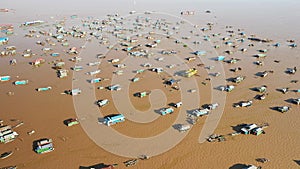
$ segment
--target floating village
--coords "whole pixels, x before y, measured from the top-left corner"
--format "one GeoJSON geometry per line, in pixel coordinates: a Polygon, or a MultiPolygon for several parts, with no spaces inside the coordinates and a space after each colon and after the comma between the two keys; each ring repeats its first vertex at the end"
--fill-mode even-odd
{"type": "MultiPolygon", "coordinates": [[[[107,15],[103,18],[89,17],[85,18],[75,15],[56,20],[52,19],[26,21],[16,24],[0,23],[0,51],[1,69],[0,74],[1,100],[18,98],[23,88],[31,94],[49,97],[44,104],[51,103],[51,97],[73,100],[76,110],[64,117],[69,117],[55,123],[69,131],[82,127],[87,130],[93,125],[106,129],[111,128],[120,131],[134,130],[139,124],[130,124],[140,117],[137,112],[147,111],[155,104],[155,109],[146,113],[158,121],[155,125],[171,125],[171,135],[185,135],[197,130],[199,132],[209,118],[221,119],[222,114],[238,114],[239,119],[227,126],[222,125],[222,131],[209,126],[201,144],[216,146],[239,144],[240,139],[252,139],[259,147],[264,137],[275,134],[277,126],[270,122],[268,116],[280,119],[290,117],[299,119],[300,91],[299,80],[299,60],[285,65],[285,56],[273,57],[276,53],[284,54],[279,50],[292,51],[298,50],[296,39],[278,40],[250,33],[243,29],[227,25],[221,28],[214,21],[195,25],[187,21],[190,17],[200,13],[210,16],[213,11],[178,11],[178,19],[158,12],[146,11],[142,12],[130,11],[125,17],[117,13],[107,15]],[[251,112],[256,112],[256,118],[248,118],[251,112]],[[155,87],[164,92],[164,96],[159,95],[155,87]],[[97,111],[90,112],[87,106],[97,111]],[[18,44],[18,39],[22,39],[22,44],[18,44]],[[258,113],[263,110],[267,115],[258,113]],[[94,93],[91,98],[87,93],[94,93]],[[80,104],[87,109],[80,109],[80,104]],[[271,102],[274,98],[279,102],[271,102]],[[61,85],[67,83],[67,88],[61,85]],[[278,68],[280,64],[284,69],[278,68]],[[50,81],[55,78],[55,83],[50,81]],[[130,100],[133,105],[129,105],[130,100]]],[[[67,151],[69,147],[64,145],[72,141],[72,137],[49,137],[49,133],[41,133],[39,128],[23,119],[4,119],[0,113],[1,169],[30,168],[30,164],[14,163],[14,159],[22,149],[21,144],[31,142],[25,146],[32,149],[28,154],[36,154],[35,158],[53,159],[50,154],[67,151]]],[[[81,164],[80,169],[144,168],[142,163],[151,164],[151,160],[156,159],[155,154],[148,151],[122,161],[103,161],[99,164],[81,164]]],[[[250,161],[244,161],[239,164],[231,164],[230,169],[255,169],[266,168],[273,163],[279,163],[264,153],[250,161]]],[[[129,133],[133,136],[149,131],[155,135],[164,130],[148,126],[149,130],[129,133]]],[[[297,159],[290,159],[295,165],[300,164],[299,150],[297,159]]],[[[60,107],[44,107],[55,111],[60,107]]],[[[1,9],[0,12],[9,12],[10,9],[1,9]]],[[[47,116],[43,121],[53,120],[47,116]]],[[[287,138],[286,144],[289,144],[291,138],[287,138]]],[[[25,114],[27,107],[22,107],[25,114]]]]}

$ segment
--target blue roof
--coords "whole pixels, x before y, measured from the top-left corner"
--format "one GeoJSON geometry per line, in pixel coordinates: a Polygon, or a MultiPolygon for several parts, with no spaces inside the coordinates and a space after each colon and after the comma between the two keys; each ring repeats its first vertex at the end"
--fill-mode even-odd
{"type": "Polygon", "coordinates": [[[7,41],[8,41],[8,37],[0,37],[0,42],[7,41]]]}

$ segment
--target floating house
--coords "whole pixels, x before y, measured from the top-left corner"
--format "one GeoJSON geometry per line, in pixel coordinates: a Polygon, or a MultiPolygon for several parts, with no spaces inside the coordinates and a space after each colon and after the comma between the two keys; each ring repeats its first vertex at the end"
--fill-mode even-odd
{"type": "Polygon", "coordinates": [[[120,59],[113,59],[109,61],[112,63],[116,63],[120,61],[120,59]]]}
{"type": "Polygon", "coordinates": [[[282,113],[284,113],[290,110],[290,107],[286,106],[281,106],[283,107],[279,107],[277,108],[279,112],[280,111],[282,113]]]}
{"type": "Polygon", "coordinates": [[[161,115],[165,115],[170,114],[174,112],[174,109],[170,107],[168,108],[164,108],[160,110],[161,115]]]}
{"type": "Polygon", "coordinates": [[[246,165],[248,166],[241,168],[244,169],[261,169],[261,167],[257,167],[253,165],[246,165]]]}
{"type": "Polygon", "coordinates": [[[300,105],[300,98],[295,98],[297,99],[293,99],[292,102],[297,105],[300,105]]]}
{"type": "Polygon", "coordinates": [[[31,21],[25,22],[20,26],[34,26],[39,25],[44,23],[46,22],[39,20],[35,20],[37,21],[31,21]]]}
{"type": "Polygon", "coordinates": [[[184,132],[190,130],[191,129],[191,125],[187,124],[180,124],[178,129],[180,132],[184,132]]]}
{"type": "Polygon", "coordinates": [[[9,39],[8,37],[0,37],[0,45],[7,44],[9,39]]]}
{"type": "Polygon", "coordinates": [[[206,51],[195,51],[194,54],[198,56],[205,56],[206,55],[206,51]]]}
{"type": "Polygon", "coordinates": [[[100,107],[103,107],[109,104],[109,100],[107,99],[103,99],[105,100],[99,100],[95,103],[100,107]]]}
{"type": "Polygon", "coordinates": [[[65,62],[58,62],[54,64],[54,68],[59,69],[63,68],[65,66],[65,62]]]}
{"type": "Polygon", "coordinates": [[[53,88],[49,86],[47,87],[37,88],[37,91],[47,91],[52,89],[53,88]]]}
{"type": "Polygon", "coordinates": [[[248,125],[244,125],[246,126],[242,128],[241,131],[242,134],[247,134],[245,135],[250,134],[259,135],[264,133],[263,128],[258,126],[255,124],[246,124],[248,125]]]}
{"type": "Polygon", "coordinates": [[[107,87],[107,89],[112,91],[115,90],[113,91],[117,91],[121,90],[121,88],[119,84],[115,84],[117,85],[112,85],[107,87]]]}
{"type": "Polygon", "coordinates": [[[62,70],[58,70],[57,73],[57,74],[59,78],[63,78],[68,76],[68,70],[64,69],[60,69],[62,70]]]}
{"type": "Polygon", "coordinates": [[[267,87],[264,85],[260,87],[257,87],[256,90],[261,93],[263,93],[267,91],[267,87]]]}
{"type": "Polygon", "coordinates": [[[28,84],[29,81],[27,80],[22,80],[18,81],[15,81],[14,84],[17,85],[23,85],[28,84]]]}
{"type": "Polygon", "coordinates": [[[92,80],[91,78],[90,83],[95,84],[93,83],[98,83],[102,81],[102,78],[95,78],[93,79],[92,80]]]}
{"type": "Polygon", "coordinates": [[[170,79],[164,82],[166,83],[164,84],[172,86],[174,84],[178,82],[174,79],[170,79]]]}
{"type": "Polygon", "coordinates": [[[76,66],[72,67],[72,70],[77,71],[79,71],[83,69],[83,67],[81,66],[76,66]]]}
{"type": "Polygon", "coordinates": [[[70,93],[72,95],[78,95],[82,92],[81,91],[78,87],[77,89],[72,89],[70,93]]]}
{"type": "Polygon", "coordinates": [[[65,123],[68,127],[79,124],[79,121],[75,118],[69,118],[71,119],[67,119],[65,122],[65,123]]]}
{"type": "Polygon", "coordinates": [[[46,61],[44,60],[46,59],[40,58],[37,59],[32,62],[32,65],[37,66],[38,66],[46,61]]]}
{"type": "Polygon", "coordinates": [[[208,115],[210,110],[208,109],[197,109],[193,111],[192,114],[193,115],[197,117],[199,117],[203,116],[208,115]]]}
{"type": "Polygon", "coordinates": [[[159,73],[163,72],[163,68],[153,68],[152,71],[158,73],[159,73]]]}
{"type": "Polygon", "coordinates": [[[173,106],[176,108],[178,108],[182,106],[182,102],[177,102],[176,104],[175,102],[173,106]]]}
{"type": "Polygon", "coordinates": [[[218,56],[216,59],[216,61],[224,61],[225,60],[225,56],[218,56]]]}
{"type": "Polygon", "coordinates": [[[95,62],[91,62],[86,65],[90,66],[96,66],[101,64],[101,62],[97,62],[99,61],[95,62]]]}
{"type": "Polygon", "coordinates": [[[195,13],[195,11],[183,11],[182,10],[181,15],[194,15],[195,13]]]}
{"type": "Polygon", "coordinates": [[[235,79],[234,77],[232,81],[235,83],[239,83],[241,82],[246,78],[243,76],[237,76],[235,79]]]}
{"type": "Polygon", "coordinates": [[[44,139],[37,141],[37,144],[35,148],[35,152],[39,154],[42,154],[50,152],[54,150],[53,143],[52,144],[52,139],[44,139]]]}
{"type": "Polygon", "coordinates": [[[136,93],[136,96],[142,98],[147,96],[150,95],[151,92],[149,92],[143,91],[145,92],[140,92],[136,93]]]}
{"type": "Polygon", "coordinates": [[[51,53],[50,55],[53,57],[57,57],[61,54],[57,53],[51,53]]]}
{"type": "Polygon", "coordinates": [[[10,76],[0,76],[0,82],[8,81],[12,78],[10,76]]]}
{"type": "Polygon", "coordinates": [[[92,76],[100,73],[102,71],[100,70],[97,70],[89,72],[85,73],[92,76]]]}
{"type": "Polygon", "coordinates": [[[236,87],[232,85],[227,85],[225,86],[220,87],[221,92],[222,91],[230,92],[236,87]]]}
{"type": "Polygon", "coordinates": [[[18,134],[18,133],[12,130],[11,126],[3,125],[5,126],[0,126],[0,142],[3,143],[7,143],[13,141],[17,138],[18,134]]]}
{"type": "Polygon", "coordinates": [[[185,70],[184,76],[187,77],[191,77],[197,73],[197,70],[195,68],[191,68],[193,69],[190,69],[186,71],[185,70]]]}
{"type": "Polygon", "coordinates": [[[126,121],[125,120],[125,116],[122,114],[116,114],[114,115],[110,115],[105,117],[104,120],[104,125],[105,123],[108,127],[109,126],[122,122],[126,121]]]}
{"type": "Polygon", "coordinates": [[[137,77],[130,80],[133,82],[136,82],[140,80],[141,79],[137,77]]]}

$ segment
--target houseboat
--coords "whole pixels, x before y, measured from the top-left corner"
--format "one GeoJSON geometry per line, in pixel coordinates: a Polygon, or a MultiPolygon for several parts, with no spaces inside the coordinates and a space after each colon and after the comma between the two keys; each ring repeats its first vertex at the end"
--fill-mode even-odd
{"type": "Polygon", "coordinates": [[[8,81],[12,78],[10,76],[0,76],[0,82],[8,81]]]}
{"type": "Polygon", "coordinates": [[[164,116],[164,115],[171,114],[174,112],[174,109],[170,107],[168,108],[164,108],[160,110],[160,114],[164,116]]]}
{"type": "Polygon", "coordinates": [[[37,144],[35,148],[35,152],[39,154],[42,154],[50,152],[54,150],[53,143],[52,144],[52,139],[42,139],[38,141],[37,140],[37,144]]]}
{"type": "Polygon", "coordinates": [[[52,89],[52,87],[48,86],[49,87],[45,87],[37,88],[37,91],[47,91],[52,89]]]}
{"type": "Polygon", "coordinates": [[[24,85],[28,84],[29,81],[27,80],[18,80],[20,81],[15,81],[14,84],[17,85],[24,85]]]}
{"type": "Polygon", "coordinates": [[[108,127],[109,126],[122,122],[126,121],[125,120],[125,116],[122,114],[116,114],[114,115],[110,115],[105,117],[104,120],[104,125],[105,123],[108,127]]]}
{"type": "Polygon", "coordinates": [[[16,139],[18,135],[18,133],[12,130],[11,126],[3,125],[5,126],[1,126],[0,129],[0,142],[3,143],[7,143],[12,141],[16,139]]]}

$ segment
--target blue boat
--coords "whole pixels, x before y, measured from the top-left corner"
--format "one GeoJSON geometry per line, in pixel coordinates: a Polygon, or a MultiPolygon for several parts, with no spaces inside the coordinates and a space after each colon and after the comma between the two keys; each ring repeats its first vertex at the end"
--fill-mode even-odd
{"type": "Polygon", "coordinates": [[[28,80],[21,80],[19,81],[15,81],[14,84],[17,85],[23,85],[28,84],[28,80]]]}
{"type": "Polygon", "coordinates": [[[52,53],[51,56],[53,57],[57,57],[61,54],[57,53],[52,53]]]}
{"type": "Polygon", "coordinates": [[[47,87],[37,88],[37,91],[47,91],[52,89],[53,88],[49,86],[47,87]]]}
{"type": "Polygon", "coordinates": [[[168,108],[164,108],[160,110],[161,115],[163,115],[172,114],[174,111],[174,109],[170,107],[168,108]]]}
{"type": "Polygon", "coordinates": [[[0,80],[1,82],[4,81],[9,81],[11,77],[9,76],[0,76],[0,80]]]}
{"type": "Polygon", "coordinates": [[[92,79],[91,78],[90,83],[97,83],[101,82],[102,79],[100,78],[94,78],[96,79],[92,79]]]}

